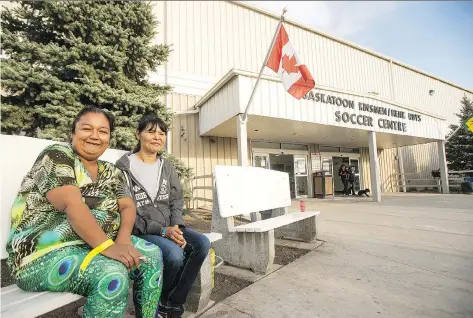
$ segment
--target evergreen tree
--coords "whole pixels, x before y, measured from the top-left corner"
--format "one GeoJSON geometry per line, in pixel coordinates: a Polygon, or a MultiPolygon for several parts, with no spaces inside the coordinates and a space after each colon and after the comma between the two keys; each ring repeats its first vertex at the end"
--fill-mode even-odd
{"type": "Polygon", "coordinates": [[[138,120],[144,112],[153,111],[169,124],[172,116],[160,100],[170,91],[169,87],[152,84],[147,81],[147,73],[166,61],[170,51],[167,45],[153,44],[157,23],[149,3],[129,1],[49,1],[22,1],[12,9],[4,8],[1,16],[2,22],[1,49],[7,58],[2,61],[2,134],[18,134],[60,141],[66,141],[70,135],[70,126],[75,115],[83,106],[94,106],[110,111],[115,117],[117,128],[110,147],[121,149],[131,149],[135,143],[133,135],[138,120]]]}
{"type": "MultiPolygon", "coordinates": [[[[73,117],[85,106],[95,106],[110,112],[115,116],[116,129],[111,139],[111,147],[130,151],[136,144],[134,133],[139,119],[143,114],[151,111],[157,113],[170,127],[172,115],[161,101],[170,90],[168,86],[152,84],[147,81],[147,75],[167,60],[170,52],[169,46],[153,43],[158,23],[153,14],[150,3],[135,1],[48,1],[17,1],[17,5],[10,9],[4,7],[1,16],[2,22],[1,49],[6,57],[2,61],[2,102],[1,113],[3,134],[22,134],[33,137],[62,141],[69,141],[73,117]]],[[[171,154],[164,153],[173,163],[185,185],[193,172],[171,154]]],[[[190,199],[187,189],[186,199],[190,199]]]]}
{"type": "MultiPolygon", "coordinates": [[[[446,154],[449,170],[459,171],[464,170],[473,170],[473,132],[469,131],[464,124],[467,119],[473,114],[473,102],[465,96],[461,102],[462,107],[459,114],[455,114],[459,119],[462,126],[458,132],[446,144],[446,154]]],[[[451,133],[458,128],[458,125],[450,125],[451,133]]]]}

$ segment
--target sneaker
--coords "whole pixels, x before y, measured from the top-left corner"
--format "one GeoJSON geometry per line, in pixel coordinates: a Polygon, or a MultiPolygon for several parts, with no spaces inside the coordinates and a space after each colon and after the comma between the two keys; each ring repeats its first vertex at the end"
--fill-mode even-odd
{"type": "Polygon", "coordinates": [[[181,318],[183,313],[184,313],[184,307],[185,306],[181,305],[177,308],[170,307],[172,308],[170,308],[162,306],[159,306],[159,310],[158,313],[159,317],[164,318],[181,318]]]}

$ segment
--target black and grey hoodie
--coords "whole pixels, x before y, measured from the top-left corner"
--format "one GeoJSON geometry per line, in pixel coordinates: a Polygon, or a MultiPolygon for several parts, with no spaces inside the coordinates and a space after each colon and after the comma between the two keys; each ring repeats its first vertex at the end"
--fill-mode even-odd
{"type": "Polygon", "coordinates": [[[182,213],[184,202],[182,187],[177,173],[171,162],[162,156],[160,157],[161,161],[158,185],[158,191],[154,203],[143,186],[141,185],[131,172],[130,167],[130,161],[128,157],[133,153],[129,152],[124,155],[117,161],[116,166],[124,172],[128,182],[137,209],[137,213],[133,235],[148,234],[160,235],[162,227],[178,225],[184,226],[182,213]]]}

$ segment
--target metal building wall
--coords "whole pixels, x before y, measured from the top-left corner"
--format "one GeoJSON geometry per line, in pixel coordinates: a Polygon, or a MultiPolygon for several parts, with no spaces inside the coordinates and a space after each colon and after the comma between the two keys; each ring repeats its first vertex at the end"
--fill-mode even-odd
{"type": "Polygon", "coordinates": [[[360,149],[360,182],[360,186],[363,188],[370,188],[371,190],[371,182],[370,175],[371,177],[370,168],[369,149],[365,147],[361,148],[360,149]]]}
{"type": "MultiPolygon", "coordinates": [[[[232,138],[206,137],[200,137],[199,130],[199,114],[181,114],[173,116],[172,129],[172,153],[183,161],[185,165],[193,169],[195,177],[192,183],[194,199],[192,203],[194,208],[211,206],[213,197],[213,192],[212,175],[215,165],[237,165],[237,144],[236,139],[232,138]]],[[[178,112],[187,110],[197,102],[200,97],[173,93],[169,95],[169,106],[173,112],[178,112]]]]}
{"type": "Polygon", "coordinates": [[[401,147],[402,158],[403,158],[404,173],[419,173],[424,178],[431,178],[431,170],[438,170],[439,168],[438,148],[436,143],[430,143],[428,144],[424,144],[407,147],[401,147]]]}
{"type": "MultiPolygon", "coordinates": [[[[279,19],[268,12],[235,1],[153,1],[155,13],[160,23],[157,28],[156,42],[171,44],[173,49],[167,68],[169,81],[175,84],[178,90],[181,86],[202,95],[232,68],[258,72],[263,61],[279,19]]],[[[452,114],[458,108],[461,97],[465,94],[471,98],[473,94],[445,81],[439,79],[377,53],[288,20],[285,24],[289,37],[300,57],[314,75],[317,85],[362,93],[375,92],[380,97],[393,100],[414,108],[447,117],[450,123],[457,121],[452,114]],[[428,95],[431,89],[436,90],[433,96],[428,95]]],[[[151,74],[151,78],[157,81],[163,80],[164,67],[155,74],[151,74]]],[[[264,70],[268,74],[272,74],[272,70],[264,70]]]]}
{"type": "MultiPolygon", "coordinates": [[[[167,66],[169,79],[175,84],[193,88],[202,95],[211,87],[231,68],[236,68],[258,72],[278,21],[270,15],[256,11],[236,3],[216,1],[182,1],[178,2],[158,1],[153,3],[160,23],[157,28],[159,33],[156,38],[157,43],[167,42],[173,45],[170,60],[167,66]]],[[[473,94],[460,88],[394,61],[349,43],[337,40],[320,32],[316,32],[289,22],[286,27],[290,38],[303,61],[308,65],[314,76],[318,85],[363,93],[376,92],[381,97],[447,118],[447,124],[455,123],[460,100],[465,95],[473,99],[473,94]],[[428,93],[431,88],[436,91],[432,97],[428,93]]],[[[423,172],[427,175],[430,170],[438,168],[437,148],[434,143],[403,148],[404,172],[423,172]]],[[[396,173],[394,166],[384,162],[380,156],[380,164],[386,176],[396,173]]],[[[149,75],[151,79],[158,82],[164,82],[164,67],[160,67],[157,73],[149,75]]],[[[391,185],[385,189],[394,189],[391,185]]]]}
{"type": "Polygon", "coordinates": [[[219,90],[214,94],[206,102],[200,109],[200,132],[204,133],[214,128],[221,123],[226,121],[240,113],[239,82],[237,77],[234,77],[219,90]]]}
{"type": "MultiPolygon", "coordinates": [[[[158,17],[165,21],[165,26],[161,24],[158,28],[162,39],[166,36],[166,41],[174,47],[168,64],[169,78],[184,85],[192,86],[197,82],[211,81],[213,85],[227,72],[233,68],[255,72],[259,71],[277,26],[278,20],[270,15],[256,11],[234,2],[214,1],[166,1],[166,14],[164,14],[164,3],[158,3],[155,10],[158,17]],[[188,83],[184,84],[183,78],[187,79],[188,83]]],[[[285,26],[289,36],[302,60],[308,65],[318,85],[365,93],[374,92],[387,99],[391,98],[390,77],[390,62],[341,42],[288,22],[285,26]]],[[[264,70],[268,74],[272,74],[272,70],[264,70]]]]}
{"type": "Polygon", "coordinates": [[[384,149],[379,151],[379,159],[381,182],[381,192],[398,192],[397,181],[397,175],[399,172],[399,164],[397,154],[397,148],[390,149],[384,149]]]}
{"type": "MultiPolygon", "coordinates": [[[[398,173],[398,169],[397,148],[393,148],[391,149],[378,149],[378,157],[380,170],[381,188],[381,193],[390,192],[396,192],[398,191],[396,179],[398,173]]],[[[367,188],[371,189],[371,178],[370,167],[369,148],[360,148],[361,162],[361,185],[363,188],[367,188]]]]}
{"type": "Polygon", "coordinates": [[[420,110],[429,112],[447,119],[447,125],[458,123],[458,118],[454,115],[460,108],[460,102],[464,95],[472,99],[473,94],[459,89],[453,86],[443,83],[438,80],[428,77],[398,65],[393,65],[393,72],[395,96],[395,101],[406,105],[410,105],[420,110]],[[430,90],[434,90],[432,97],[429,93],[430,90]]]}

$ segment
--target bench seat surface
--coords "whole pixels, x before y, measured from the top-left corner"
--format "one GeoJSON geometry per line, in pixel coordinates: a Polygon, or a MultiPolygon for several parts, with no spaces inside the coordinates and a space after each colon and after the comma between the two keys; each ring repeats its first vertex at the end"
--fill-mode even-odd
{"type": "Polygon", "coordinates": [[[251,223],[230,228],[230,232],[266,232],[273,229],[277,228],[315,216],[319,214],[319,211],[308,211],[304,212],[296,212],[272,218],[251,223]]]}
{"type": "Polygon", "coordinates": [[[13,285],[1,288],[1,316],[10,318],[31,317],[36,317],[73,302],[82,298],[82,296],[69,293],[47,292],[29,292],[21,290],[17,285],[13,285]]]}
{"type": "MultiPolygon", "coordinates": [[[[36,317],[66,305],[82,298],[82,296],[69,293],[47,292],[29,292],[22,290],[16,285],[12,285],[1,288],[1,316],[11,318],[25,318],[36,317]]],[[[212,242],[218,241],[222,238],[222,234],[213,232],[211,233],[202,233],[212,242]]]]}
{"type": "Polygon", "coordinates": [[[212,232],[210,233],[201,233],[204,235],[208,238],[211,243],[219,240],[222,239],[222,234],[220,233],[212,232]]]}

